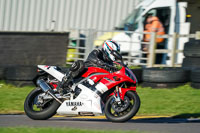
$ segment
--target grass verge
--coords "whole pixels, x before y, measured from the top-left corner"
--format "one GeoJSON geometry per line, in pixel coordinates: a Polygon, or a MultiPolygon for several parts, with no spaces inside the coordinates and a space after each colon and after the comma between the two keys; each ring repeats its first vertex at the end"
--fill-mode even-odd
{"type": "Polygon", "coordinates": [[[138,115],[166,115],[175,116],[200,117],[200,99],[199,101],[200,95],[200,90],[196,89],[194,89],[187,84],[188,85],[186,85],[171,89],[160,89],[144,88],[138,87],[137,91],[141,99],[141,106],[138,115]]]}
{"type": "MultiPolygon", "coordinates": [[[[137,89],[138,95],[140,96],[141,102],[141,106],[137,115],[166,115],[170,116],[191,117],[200,117],[200,90],[194,89],[189,86],[190,85],[185,85],[177,88],[171,89],[161,89],[143,88],[139,86],[137,89]]],[[[0,113],[10,113],[23,112],[23,106],[25,99],[28,94],[35,87],[17,87],[10,85],[5,84],[3,81],[0,81],[0,113]]]]}
{"type": "Polygon", "coordinates": [[[5,84],[5,82],[4,81],[0,81],[0,113],[11,113],[22,112],[24,111],[24,107],[23,107],[25,99],[29,92],[35,87],[32,86],[31,88],[30,86],[24,87],[18,87],[11,85],[5,84]]]}
{"type": "Polygon", "coordinates": [[[91,130],[77,129],[61,128],[38,128],[22,127],[15,128],[11,127],[13,128],[0,128],[0,132],[3,133],[59,133],[57,132],[62,133],[143,133],[145,132],[133,131],[121,131],[117,130],[119,131],[109,130],[106,131],[102,130],[91,130]]]}

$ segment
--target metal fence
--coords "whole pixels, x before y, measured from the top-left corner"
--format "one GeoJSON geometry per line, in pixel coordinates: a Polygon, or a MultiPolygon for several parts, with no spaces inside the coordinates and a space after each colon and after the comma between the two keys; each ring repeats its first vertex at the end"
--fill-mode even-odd
{"type": "MultiPolygon", "coordinates": [[[[105,40],[113,38],[116,34],[117,33],[124,33],[124,31],[104,30],[85,29],[73,30],[72,31],[70,36],[70,40],[67,52],[67,59],[66,63],[69,64],[70,64],[74,61],[79,60],[85,60],[90,52],[94,49],[97,48],[101,47],[101,46],[105,40]],[[102,38],[103,35],[104,37],[106,33],[106,38],[102,38]]],[[[147,60],[147,58],[143,58],[142,55],[143,54],[147,54],[147,52],[141,51],[142,50],[136,51],[130,50],[126,52],[126,53],[123,57],[127,63],[128,63],[131,65],[144,65],[142,66],[148,65],[145,63],[143,63],[139,60],[147,60]],[[132,54],[130,53],[138,53],[138,55],[136,58],[135,56],[131,56],[132,54]]],[[[124,43],[130,43],[130,44],[134,43],[138,43],[139,46],[140,44],[141,43],[137,42],[126,40],[120,40],[122,41],[117,41],[119,44],[124,43]]],[[[136,32],[131,32],[127,31],[126,34],[131,34],[136,33],[136,32]]],[[[146,42],[142,42],[142,43],[146,44],[150,44],[146,42]]],[[[141,33],[137,32],[137,33],[139,34],[143,34],[145,33],[141,33]]],[[[128,45],[131,46],[133,45],[128,45]]]]}
{"type": "MultiPolygon", "coordinates": [[[[196,33],[194,34],[179,34],[175,33],[171,35],[165,35],[159,36],[159,35],[157,36],[156,33],[150,33],[152,34],[150,47],[149,51],[149,55],[148,62],[149,62],[147,66],[150,67],[167,67],[165,66],[174,67],[181,67],[182,64],[176,62],[177,54],[181,53],[183,54],[184,49],[178,49],[177,46],[178,43],[177,40],[183,38],[193,38],[197,40],[200,40],[200,31],[196,31],[196,33]],[[167,39],[171,38],[172,40],[172,45],[171,49],[156,49],[156,45],[157,45],[155,40],[156,40],[157,37],[162,38],[166,38],[167,39]],[[159,53],[164,53],[169,54],[169,53],[171,54],[170,59],[170,63],[168,64],[155,64],[155,55],[159,53]]],[[[183,43],[182,45],[184,45],[183,43]]]]}
{"type": "Polygon", "coordinates": [[[120,23],[126,17],[130,14],[135,7],[141,0],[0,0],[0,31],[46,31],[44,32],[51,31],[60,31],[58,32],[66,31],[71,28],[84,28],[107,29],[112,29],[120,23]]]}
{"type": "MultiPolygon", "coordinates": [[[[72,30],[70,37],[70,40],[69,45],[67,51],[67,57],[66,64],[70,64],[75,61],[78,60],[85,60],[90,52],[94,49],[102,45],[105,40],[115,38],[114,40],[116,40],[119,44],[124,45],[129,44],[127,46],[127,50],[125,51],[121,51],[121,52],[126,63],[130,65],[136,66],[155,67],[180,67],[182,63],[177,63],[176,59],[178,53],[183,53],[183,49],[177,49],[177,42],[178,38],[184,37],[187,38],[193,38],[200,39],[200,32],[196,32],[196,34],[183,35],[179,35],[175,33],[171,35],[163,35],[157,36],[156,33],[135,32],[129,31],[117,31],[113,30],[111,31],[87,29],[79,29],[77,30],[72,30]],[[128,36],[130,34],[139,34],[142,36],[145,34],[151,34],[151,38],[149,42],[137,41],[134,40],[134,38],[128,40],[126,39],[117,40],[117,34],[123,34],[128,36]],[[156,44],[156,39],[157,37],[161,38],[165,38],[165,40],[167,40],[171,39],[171,48],[163,49],[156,49],[157,43],[156,44]],[[160,53],[167,55],[169,59],[169,63],[155,64],[156,57],[156,54],[162,54],[160,53]],[[147,45],[148,47],[148,51],[143,51],[141,47],[142,47],[142,45],[147,45]],[[140,48],[139,47],[136,51],[133,47],[137,47],[139,46],[140,48]]],[[[121,46],[122,50],[123,48],[125,46],[121,46]]]]}

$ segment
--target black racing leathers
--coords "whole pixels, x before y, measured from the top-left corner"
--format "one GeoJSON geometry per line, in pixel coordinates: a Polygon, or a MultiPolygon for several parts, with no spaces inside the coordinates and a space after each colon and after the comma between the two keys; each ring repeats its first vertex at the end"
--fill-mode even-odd
{"type": "Polygon", "coordinates": [[[96,49],[92,51],[88,56],[88,57],[84,63],[84,68],[86,68],[86,69],[81,71],[81,69],[79,68],[74,72],[71,73],[71,75],[67,75],[68,79],[66,80],[69,82],[65,83],[65,84],[67,87],[72,80],[72,78],[74,78],[78,76],[82,73],[89,67],[99,67],[104,69],[108,71],[112,71],[113,67],[111,66],[113,66],[113,62],[109,59],[105,52],[101,49],[96,49]]]}
{"type": "Polygon", "coordinates": [[[109,59],[106,53],[101,49],[96,49],[92,51],[88,56],[88,57],[85,62],[85,66],[88,67],[100,67],[105,69],[109,67],[107,66],[113,66],[113,62],[109,59]]]}

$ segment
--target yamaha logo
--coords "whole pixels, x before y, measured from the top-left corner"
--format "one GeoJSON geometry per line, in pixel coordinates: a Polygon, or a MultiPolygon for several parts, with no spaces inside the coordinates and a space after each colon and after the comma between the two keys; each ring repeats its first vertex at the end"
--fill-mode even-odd
{"type": "Polygon", "coordinates": [[[66,102],[66,106],[82,106],[84,104],[81,102],[66,102]]]}

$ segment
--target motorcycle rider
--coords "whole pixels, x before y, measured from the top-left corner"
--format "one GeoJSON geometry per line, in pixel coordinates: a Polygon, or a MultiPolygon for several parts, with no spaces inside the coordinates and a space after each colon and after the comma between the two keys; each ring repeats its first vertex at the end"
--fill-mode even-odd
{"type": "Polygon", "coordinates": [[[69,74],[67,76],[65,84],[67,87],[72,80],[72,79],[81,73],[82,73],[85,68],[90,67],[99,67],[108,70],[108,72],[111,68],[112,70],[113,62],[116,60],[114,55],[113,54],[114,50],[116,52],[120,52],[120,45],[116,42],[112,40],[107,40],[103,43],[102,48],[96,49],[93,50],[88,56],[88,57],[85,62],[78,61],[73,64],[72,65],[70,69],[69,74]]]}
{"type": "Polygon", "coordinates": [[[111,65],[111,66],[113,65],[113,61],[115,61],[116,60],[114,55],[113,54],[114,51],[119,52],[120,52],[120,47],[118,43],[112,40],[108,40],[104,42],[101,49],[94,49],[89,55],[85,62],[85,65],[88,67],[92,67],[90,66],[97,67],[101,67],[105,69],[106,69],[106,66],[111,65]]]}

